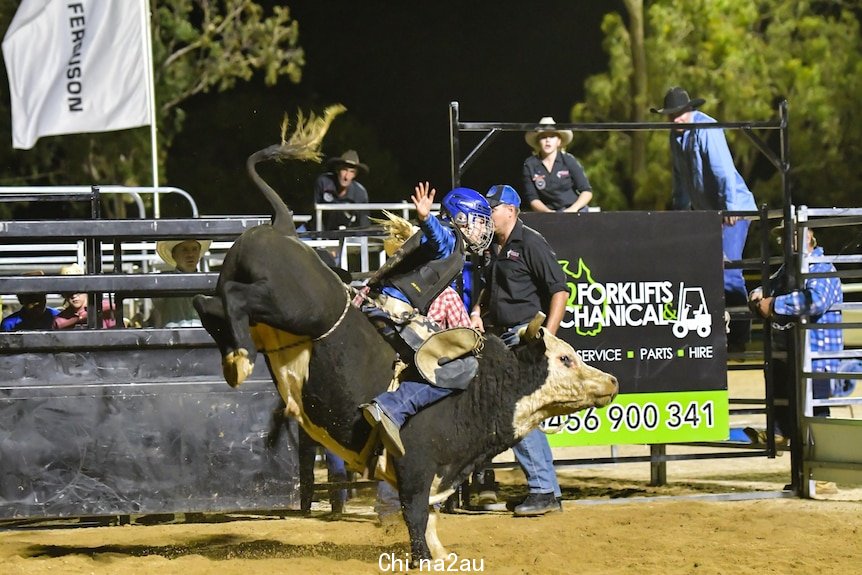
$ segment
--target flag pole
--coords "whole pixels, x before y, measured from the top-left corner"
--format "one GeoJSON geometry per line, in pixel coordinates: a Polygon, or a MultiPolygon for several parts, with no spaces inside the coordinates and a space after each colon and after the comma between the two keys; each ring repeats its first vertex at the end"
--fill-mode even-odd
{"type": "Polygon", "coordinates": [[[156,109],[155,98],[154,65],[152,42],[150,7],[149,0],[142,0],[142,17],[144,21],[144,53],[148,61],[148,86],[150,113],[151,155],[152,163],[152,173],[154,193],[153,200],[154,218],[160,218],[160,203],[159,192],[155,190],[159,185],[156,109]]]}

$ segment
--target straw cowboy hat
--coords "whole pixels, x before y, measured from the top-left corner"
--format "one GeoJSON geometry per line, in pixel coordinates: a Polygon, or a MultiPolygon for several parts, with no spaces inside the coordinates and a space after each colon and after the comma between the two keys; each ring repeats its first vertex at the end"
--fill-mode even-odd
{"type": "Polygon", "coordinates": [[[542,134],[554,133],[561,138],[562,148],[567,147],[571,142],[573,138],[573,133],[569,130],[559,130],[555,128],[555,120],[551,117],[544,117],[538,122],[544,127],[525,134],[525,140],[531,148],[538,150],[538,140],[542,134]]]}
{"type": "Polygon", "coordinates": [[[201,254],[204,254],[209,248],[212,240],[203,240],[190,238],[192,239],[163,240],[156,243],[156,252],[165,263],[172,268],[175,268],[177,264],[171,253],[175,247],[180,244],[187,241],[196,241],[201,247],[201,254]]]}
{"type": "Polygon", "coordinates": [[[649,108],[652,113],[664,115],[673,115],[688,109],[696,109],[706,102],[703,98],[690,99],[688,92],[680,87],[672,87],[666,94],[664,98],[663,107],[659,109],[653,108],[649,108]]]}
{"type": "Polygon", "coordinates": [[[68,265],[60,267],[59,274],[62,275],[84,275],[84,270],[78,263],[73,263],[68,265]]]}
{"type": "Polygon", "coordinates": [[[327,165],[334,170],[344,166],[355,168],[367,174],[370,170],[366,164],[360,162],[358,154],[355,150],[348,150],[339,157],[334,157],[327,160],[327,165]]]}

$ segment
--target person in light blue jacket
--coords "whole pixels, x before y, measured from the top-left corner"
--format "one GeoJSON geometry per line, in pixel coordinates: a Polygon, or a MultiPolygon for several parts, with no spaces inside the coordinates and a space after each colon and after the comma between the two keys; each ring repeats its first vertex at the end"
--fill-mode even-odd
{"type": "MultiPolygon", "coordinates": [[[[723,129],[681,129],[671,129],[669,141],[672,161],[673,210],[756,211],[756,206],[753,195],[736,168],[723,129]]],[[[651,112],[667,116],[669,121],[680,124],[715,123],[715,119],[696,109],[706,102],[701,98],[691,99],[684,88],[674,87],[666,93],[662,109],[651,108],[651,112]]],[[[749,220],[736,216],[725,216],[722,228],[722,241],[725,262],[741,260],[749,226],[749,220]]],[[[747,304],[747,290],[741,269],[725,269],[723,276],[726,306],[740,306],[747,304]]],[[[744,351],[750,332],[750,322],[745,320],[731,321],[728,342],[728,351],[744,351]]]]}

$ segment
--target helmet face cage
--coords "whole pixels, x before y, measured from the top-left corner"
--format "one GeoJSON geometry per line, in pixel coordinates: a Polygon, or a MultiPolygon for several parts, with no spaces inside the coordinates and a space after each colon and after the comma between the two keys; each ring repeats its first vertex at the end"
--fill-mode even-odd
{"type": "Polygon", "coordinates": [[[494,226],[493,221],[490,217],[483,214],[473,213],[469,214],[461,212],[452,220],[470,250],[475,253],[479,254],[488,248],[493,238],[494,226]]]}
{"type": "Polygon", "coordinates": [[[476,253],[481,253],[488,247],[493,238],[494,226],[491,216],[491,210],[486,199],[474,190],[467,188],[455,188],[443,200],[443,206],[448,217],[455,225],[470,250],[476,253]]]}

